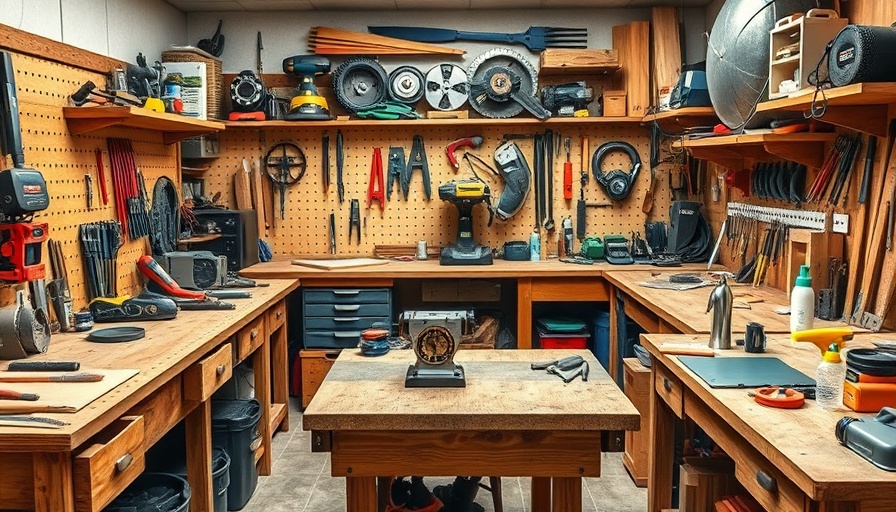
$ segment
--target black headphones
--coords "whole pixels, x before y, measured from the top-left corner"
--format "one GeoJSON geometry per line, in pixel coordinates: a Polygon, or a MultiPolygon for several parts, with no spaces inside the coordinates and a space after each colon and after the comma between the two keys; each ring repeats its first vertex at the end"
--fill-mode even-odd
{"type": "Polygon", "coordinates": [[[642,165],[640,157],[636,149],[626,141],[611,141],[603,144],[595,151],[592,160],[592,171],[596,180],[605,190],[608,196],[614,201],[622,201],[629,195],[642,165]],[[612,151],[621,151],[627,154],[631,162],[632,166],[628,173],[620,169],[615,169],[605,173],[600,169],[604,159],[612,151]]]}

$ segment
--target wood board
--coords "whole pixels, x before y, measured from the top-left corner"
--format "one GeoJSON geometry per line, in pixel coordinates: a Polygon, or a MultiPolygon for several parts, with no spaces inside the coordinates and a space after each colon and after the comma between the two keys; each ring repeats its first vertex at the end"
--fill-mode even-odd
{"type": "Polygon", "coordinates": [[[351,258],[349,259],[315,260],[303,259],[295,259],[291,260],[291,264],[324,270],[329,270],[381,265],[388,264],[389,260],[384,259],[364,258],[351,258]]]}
{"type": "MultiPolygon", "coordinates": [[[[40,397],[38,401],[0,401],[0,414],[5,406],[16,407],[23,405],[42,405],[65,406],[74,408],[73,412],[82,409],[92,402],[139,373],[138,369],[82,369],[81,373],[95,373],[104,375],[103,380],[96,382],[78,382],[0,383],[1,388],[26,393],[37,393],[40,397]]],[[[37,376],[64,375],[64,372],[0,372],[1,375],[26,376],[30,375],[37,376]]]]}

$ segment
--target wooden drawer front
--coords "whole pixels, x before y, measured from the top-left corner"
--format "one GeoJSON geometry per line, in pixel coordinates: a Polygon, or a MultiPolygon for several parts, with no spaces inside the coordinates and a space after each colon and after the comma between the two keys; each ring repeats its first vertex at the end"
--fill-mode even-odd
{"type": "Polygon", "coordinates": [[[657,362],[653,366],[655,373],[655,380],[654,385],[657,392],[679,418],[683,418],[683,398],[682,385],[679,379],[657,362]]]}
{"type": "Polygon", "coordinates": [[[779,470],[752,448],[746,446],[734,454],[729,453],[735,460],[735,477],[766,510],[773,510],[777,512],[803,512],[805,496],[803,492],[779,470]]]}
{"type": "Polygon", "coordinates": [[[251,322],[237,333],[238,356],[240,361],[245,359],[257,348],[263,343],[266,335],[264,325],[265,318],[263,315],[251,322]]]}
{"type": "Polygon", "coordinates": [[[271,333],[275,331],[285,323],[286,319],[286,300],[282,300],[269,309],[267,313],[267,332],[271,333]]]}
{"type": "Polygon", "coordinates": [[[211,397],[213,393],[232,376],[232,347],[230,343],[226,343],[211,355],[199,361],[184,371],[184,396],[186,400],[198,402],[204,401],[211,397]]]}
{"type": "Polygon", "coordinates": [[[144,421],[142,416],[132,416],[119,419],[97,437],[100,441],[92,445],[75,457],[73,465],[73,474],[76,510],[80,512],[91,512],[100,511],[143,472],[145,465],[143,448],[144,442],[144,421]]]}
{"type": "Polygon", "coordinates": [[[300,350],[302,381],[302,409],[306,408],[317,391],[340,352],[337,350],[300,350]]]}

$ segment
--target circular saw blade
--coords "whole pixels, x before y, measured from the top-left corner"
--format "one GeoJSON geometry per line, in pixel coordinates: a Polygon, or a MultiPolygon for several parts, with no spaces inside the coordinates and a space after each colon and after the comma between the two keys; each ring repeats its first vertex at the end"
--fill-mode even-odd
{"type": "MultiPolygon", "coordinates": [[[[495,48],[485,52],[474,59],[468,68],[467,75],[468,82],[472,84],[486,80],[494,82],[496,77],[506,75],[499,68],[516,75],[520,77],[521,81],[519,92],[533,97],[538,86],[536,69],[523,55],[514,50],[506,48],[495,48]]],[[[524,108],[521,104],[511,99],[504,101],[497,101],[484,91],[474,91],[470,90],[470,105],[481,115],[491,118],[506,118],[515,116],[522,112],[524,108]]]]}
{"type": "Polygon", "coordinates": [[[389,76],[389,94],[390,98],[396,101],[407,104],[415,104],[423,97],[424,91],[424,77],[421,71],[412,66],[402,66],[392,71],[389,76]]]}
{"type": "Polygon", "coordinates": [[[443,111],[449,111],[458,109],[468,100],[467,75],[461,67],[450,63],[441,63],[430,69],[425,76],[425,98],[432,108],[443,111]]]}

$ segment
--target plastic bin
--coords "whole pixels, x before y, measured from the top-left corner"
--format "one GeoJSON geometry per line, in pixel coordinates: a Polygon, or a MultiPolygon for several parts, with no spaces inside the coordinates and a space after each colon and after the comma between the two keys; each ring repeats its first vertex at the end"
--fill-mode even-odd
{"type": "Polygon", "coordinates": [[[593,331],[594,339],[591,349],[593,353],[605,370],[609,370],[609,356],[610,320],[610,313],[607,311],[599,311],[593,320],[593,331]]]}
{"type": "Polygon", "coordinates": [[[189,509],[191,490],[186,480],[180,476],[168,473],[143,473],[104,509],[104,512],[184,512],[189,509]]]}
{"type": "Polygon", "coordinates": [[[258,425],[261,414],[261,406],[256,399],[238,400],[212,400],[212,445],[222,447],[230,457],[229,482],[227,489],[227,510],[232,511],[241,510],[248,502],[257,486],[258,474],[255,462],[255,452],[260,444],[260,436],[258,425]]]}
{"type": "Polygon", "coordinates": [[[540,347],[543,349],[587,349],[587,341],[590,336],[589,332],[575,333],[547,333],[539,329],[538,331],[540,347]]]}

